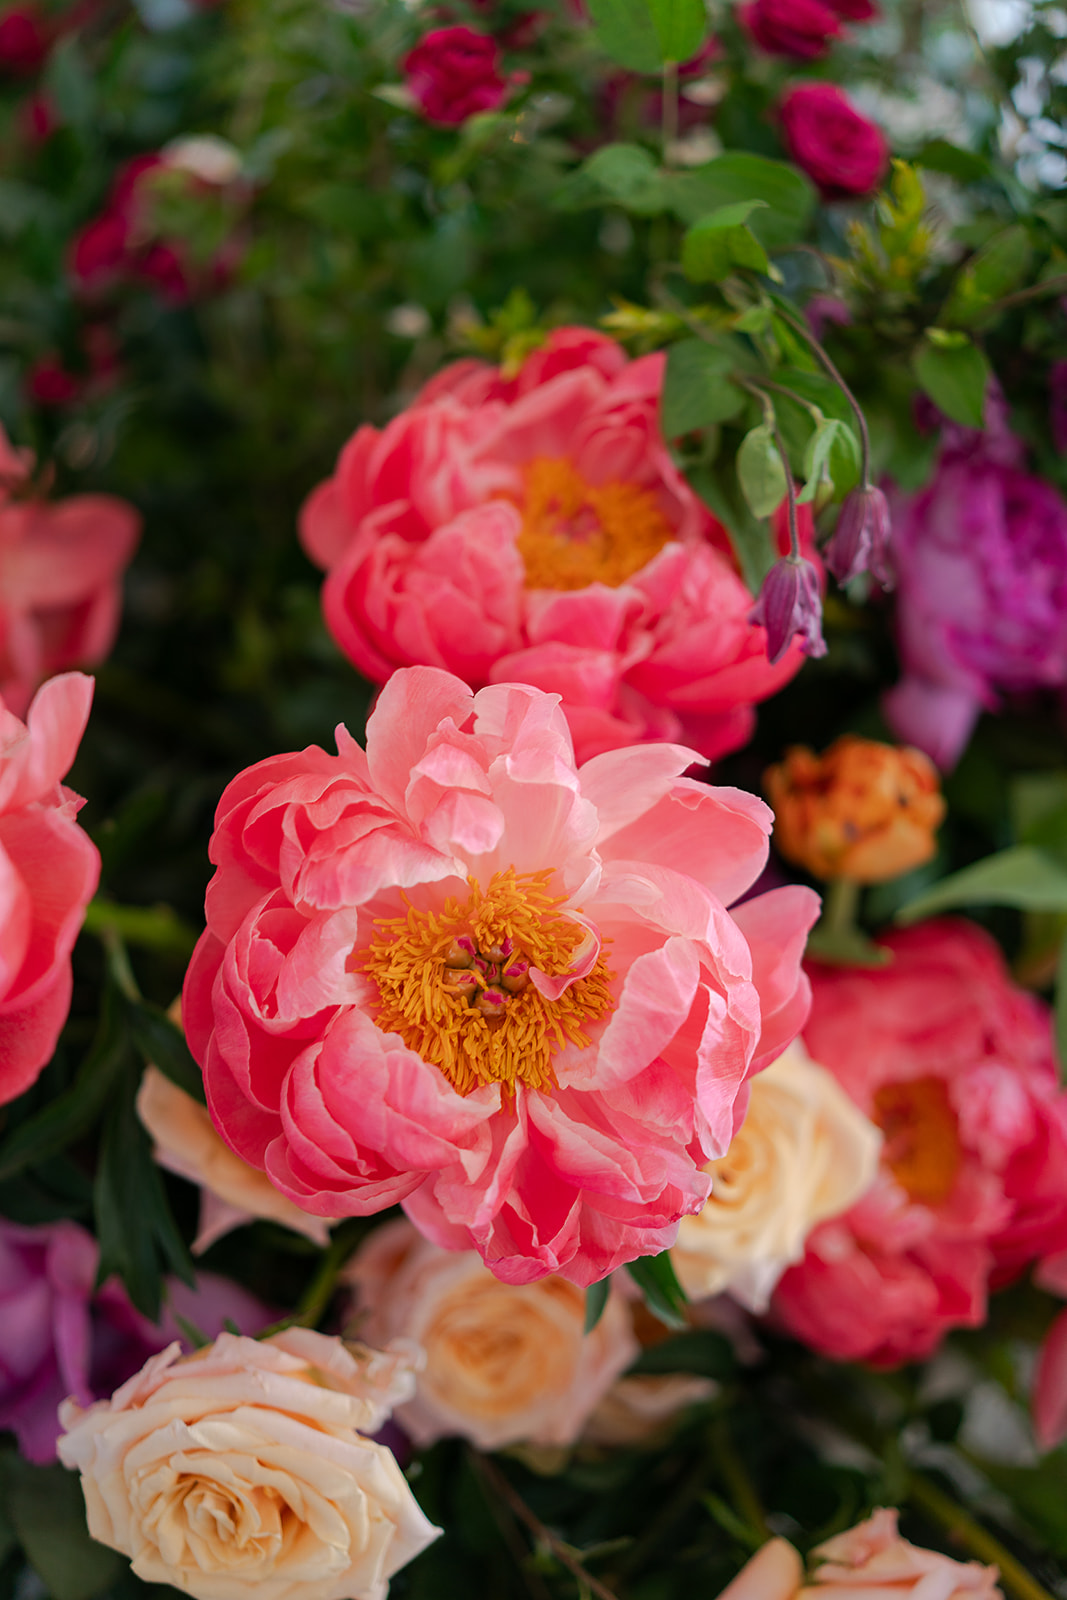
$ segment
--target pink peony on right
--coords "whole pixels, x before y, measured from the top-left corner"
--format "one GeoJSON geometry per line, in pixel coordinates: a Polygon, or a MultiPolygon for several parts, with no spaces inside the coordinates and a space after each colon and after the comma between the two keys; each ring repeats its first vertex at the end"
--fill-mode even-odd
{"type": "Polygon", "coordinates": [[[306,1212],[327,1217],[373,1214],[399,1203],[424,1235],[447,1250],[475,1250],[503,1282],[527,1283],[555,1273],[584,1286],[627,1261],[671,1246],[680,1217],[699,1208],[710,1187],[702,1166],[725,1151],[746,1107],[748,1077],[778,1056],[804,1023],[809,997],[799,960],[819,902],[810,890],[792,885],[739,903],[766,863],[772,813],[753,795],[684,777],[697,755],[681,745],[648,745],[603,754],[578,767],[558,698],[526,685],[499,684],[477,692],[435,668],[410,668],[393,674],[368,721],[365,751],[339,726],[337,756],[315,747],[262,761],[229,784],[216,813],[206,926],[185,979],[183,1014],[189,1046],[203,1068],[209,1109],[226,1142],[306,1212]]]}
{"type": "Polygon", "coordinates": [[[71,953],[100,874],[99,852],[75,819],[83,801],[60,782],[72,764],[89,716],[93,680],[74,672],[52,679],[37,692],[25,725],[0,702],[0,1106],[27,1090],[51,1057],[69,1010],[72,988],[71,953]]]}
{"type": "Polygon", "coordinates": [[[812,963],[813,1006],[804,1041],[884,1134],[880,1178],[852,1210],[811,1233],[803,1261],[784,1274],[774,1299],[774,1313],[799,1339],[834,1358],[890,1364],[927,1357],[951,1327],[983,1324],[989,1291],[1012,1279],[1031,1261],[1067,1246],[1067,1096],[1059,1084],[1047,1006],[1012,983],[997,944],[973,923],[944,920],[895,933],[883,941],[894,954],[890,965],[874,969],[829,968],[812,963]]]}
{"type": "Polygon", "coordinates": [[[666,363],[663,351],[630,361],[616,342],[586,328],[556,328],[514,375],[475,360],[446,367],[384,430],[362,426],[342,450],[334,476],[314,490],[302,512],[301,539],[312,558],[329,572],[322,595],[326,623],[343,652],[371,680],[383,683],[399,665],[427,664],[456,673],[473,685],[522,680],[561,697],[579,760],[643,740],[678,739],[712,760],[747,743],[755,726],[754,706],[795,677],[805,657],[795,641],[771,664],[764,628],[749,621],[754,599],[738,572],[725,531],[674,466],[658,418],[666,363]]]}
{"type": "Polygon", "coordinates": [[[0,690],[8,710],[23,717],[35,688],[48,676],[76,666],[97,664],[110,652],[118,627],[121,603],[121,577],[133,554],[140,534],[141,517],[129,503],[110,495],[82,494],[51,502],[43,499],[29,478],[34,464],[31,452],[13,448],[0,427],[0,690]]]}

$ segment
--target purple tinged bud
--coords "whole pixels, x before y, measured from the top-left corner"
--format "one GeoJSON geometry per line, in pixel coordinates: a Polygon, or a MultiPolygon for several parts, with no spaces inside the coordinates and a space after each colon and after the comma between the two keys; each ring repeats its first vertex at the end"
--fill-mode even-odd
{"type": "Polygon", "coordinates": [[[892,589],[895,579],[890,555],[891,522],[888,504],[884,493],[876,487],[855,490],[847,496],[840,513],[837,525],[825,551],[827,565],[839,583],[845,583],[868,570],[885,589],[892,589]]]}
{"type": "Polygon", "coordinates": [[[766,628],[768,657],[772,666],[781,659],[794,637],[799,635],[801,651],[811,657],[822,657],[827,649],[822,633],[822,612],[818,573],[813,564],[804,558],[789,556],[776,562],[767,573],[748,621],[766,628]]]}

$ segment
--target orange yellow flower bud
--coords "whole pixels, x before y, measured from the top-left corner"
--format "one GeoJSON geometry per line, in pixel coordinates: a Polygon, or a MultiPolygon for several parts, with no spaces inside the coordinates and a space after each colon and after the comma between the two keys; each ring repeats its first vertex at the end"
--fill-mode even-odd
{"type": "Polygon", "coordinates": [[[784,761],[765,773],[766,790],[775,815],[774,842],[782,855],[821,879],[848,878],[863,884],[891,880],[928,860],[935,851],[935,834],[946,812],[936,768],[922,752],[847,735],[837,740],[821,757],[803,745],[789,748],[784,761]]]}

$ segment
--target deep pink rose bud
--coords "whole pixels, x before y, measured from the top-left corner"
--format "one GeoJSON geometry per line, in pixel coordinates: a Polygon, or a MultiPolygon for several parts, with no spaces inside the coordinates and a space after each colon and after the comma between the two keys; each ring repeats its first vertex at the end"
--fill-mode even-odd
{"type": "Polygon", "coordinates": [[[36,6],[15,4],[0,8],[0,72],[16,76],[30,76],[42,66],[48,54],[51,42],[46,21],[36,6]]]}
{"type": "Polygon", "coordinates": [[[835,8],[821,0],[751,0],[738,11],[742,22],[758,46],[767,53],[799,60],[809,60],[825,55],[832,41],[842,35],[842,27],[835,8]]]}
{"type": "Polygon", "coordinates": [[[1060,454],[1067,453],[1067,361],[1061,360],[1053,364],[1049,371],[1048,385],[1049,389],[1049,422],[1054,446],[1060,454]]]}
{"type": "Polygon", "coordinates": [[[785,142],[792,160],[815,181],[826,198],[867,194],[879,184],[888,166],[889,150],[880,128],[858,112],[840,89],[829,83],[804,83],[790,90],[780,103],[779,111],[785,142]]]}
{"type": "Polygon", "coordinates": [[[474,115],[497,110],[507,98],[509,85],[500,72],[500,54],[495,40],[466,26],[454,26],[434,30],[425,35],[404,60],[403,67],[408,89],[428,120],[445,125],[460,125],[474,115]]]}
{"type": "Polygon", "coordinates": [[[822,657],[827,649],[822,633],[822,611],[818,572],[813,564],[804,558],[788,556],[775,563],[765,577],[755,605],[749,614],[749,621],[764,627],[767,634],[767,655],[772,665],[782,658],[794,636],[798,636],[803,653],[812,657],[822,657]]]}
{"type": "Polygon", "coordinates": [[[845,500],[834,532],[825,551],[826,564],[839,583],[844,583],[869,570],[884,589],[892,589],[895,579],[889,555],[891,522],[888,504],[884,493],[876,487],[853,490],[845,500]]]}

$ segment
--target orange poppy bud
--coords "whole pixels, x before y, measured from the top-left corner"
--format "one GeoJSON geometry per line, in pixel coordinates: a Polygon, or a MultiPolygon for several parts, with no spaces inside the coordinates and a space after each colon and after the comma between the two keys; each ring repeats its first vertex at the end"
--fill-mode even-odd
{"type": "Polygon", "coordinates": [[[766,791],[775,814],[774,840],[780,854],[822,879],[847,878],[863,884],[893,879],[928,860],[935,853],[935,834],[946,811],[935,766],[922,752],[847,735],[837,740],[821,757],[803,745],[789,748],[783,762],[768,769],[765,778],[766,791]]]}

